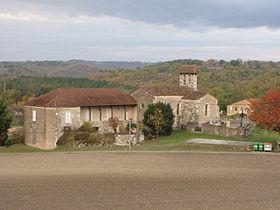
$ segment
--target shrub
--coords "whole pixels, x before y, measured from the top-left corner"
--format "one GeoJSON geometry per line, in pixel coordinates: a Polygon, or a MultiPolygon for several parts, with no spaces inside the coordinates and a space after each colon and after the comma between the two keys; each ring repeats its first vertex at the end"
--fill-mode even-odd
{"type": "Polygon", "coordinates": [[[93,133],[95,134],[90,134],[90,136],[85,140],[85,144],[86,143],[90,145],[98,145],[102,144],[103,135],[99,133],[93,133]]]}
{"type": "Polygon", "coordinates": [[[70,144],[71,146],[74,145],[74,137],[77,132],[78,131],[65,130],[64,131],[63,135],[59,138],[56,144],[58,148],[60,148],[70,144]]]}
{"type": "Polygon", "coordinates": [[[79,131],[83,132],[87,132],[92,133],[97,131],[97,128],[92,126],[92,123],[90,122],[85,122],[80,126],[79,131]]]}
{"type": "MultiPolygon", "coordinates": [[[[132,130],[136,128],[137,128],[137,124],[135,123],[131,123],[131,128],[132,130]]],[[[129,122],[126,126],[126,130],[129,131],[129,125],[130,127],[129,122]]]]}
{"type": "Polygon", "coordinates": [[[81,132],[77,133],[74,137],[74,140],[79,141],[83,141],[89,138],[90,134],[91,133],[85,132],[81,132]]]}
{"type": "Polygon", "coordinates": [[[119,122],[118,118],[116,117],[110,117],[108,120],[109,125],[114,131],[116,134],[116,130],[120,123],[119,122]]]}
{"type": "Polygon", "coordinates": [[[115,136],[112,134],[109,133],[107,134],[102,135],[104,136],[103,141],[103,145],[104,145],[108,146],[113,144],[115,141],[115,136]]]}
{"type": "Polygon", "coordinates": [[[13,132],[8,138],[5,143],[6,146],[8,146],[16,144],[24,144],[24,139],[25,139],[24,135],[23,128],[17,128],[16,131],[13,132]]]}

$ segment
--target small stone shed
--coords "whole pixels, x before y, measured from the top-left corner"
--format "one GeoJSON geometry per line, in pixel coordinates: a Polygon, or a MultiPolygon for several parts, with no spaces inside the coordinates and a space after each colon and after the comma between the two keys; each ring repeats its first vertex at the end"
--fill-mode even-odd
{"type": "Polygon", "coordinates": [[[132,96],[123,94],[118,88],[102,88],[98,89],[88,88],[76,88],[74,89],[57,89],[36,98],[25,104],[24,111],[24,120],[25,142],[27,145],[43,149],[52,149],[56,148],[56,143],[63,133],[65,127],[76,129],[80,127],[83,122],[88,121],[92,122],[93,126],[97,128],[101,132],[105,132],[109,131],[108,120],[111,117],[116,115],[122,124],[127,124],[128,121],[137,122],[137,103],[132,96]]]}

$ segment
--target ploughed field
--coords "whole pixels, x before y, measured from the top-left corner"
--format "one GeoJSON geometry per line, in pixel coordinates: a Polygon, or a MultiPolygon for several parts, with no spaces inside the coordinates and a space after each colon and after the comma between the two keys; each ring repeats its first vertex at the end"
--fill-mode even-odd
{"type": "Polygon", "coordinates": [[[68,152],[58,153],[36,153],[14,154],[0,154],[0,209],[138,209],[279,209],[280,203],[280,156],[264,155],[216,154],[160,153],[152,153],[68,152]]]}

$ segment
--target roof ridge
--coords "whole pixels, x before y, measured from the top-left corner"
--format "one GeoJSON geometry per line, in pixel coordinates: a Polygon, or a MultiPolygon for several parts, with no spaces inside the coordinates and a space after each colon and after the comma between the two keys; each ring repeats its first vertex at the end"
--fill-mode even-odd
{"type": "Polygon", "coordinates": [[[59,90],[61,89],[57,88],[56,93],[55,100],[54,98],[55,102],[54,100],[54,106],[57,107],[57,102],[59,94],[59,90]]]}

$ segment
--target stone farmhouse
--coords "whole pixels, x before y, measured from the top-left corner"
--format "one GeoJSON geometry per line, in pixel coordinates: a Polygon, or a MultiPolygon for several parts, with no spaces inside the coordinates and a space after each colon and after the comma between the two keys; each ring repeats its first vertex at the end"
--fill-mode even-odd
{"type": "Polygon", "coordinates": [[[252,102],[256,102],[259,99],[255,98],[247,98],[249,99],[245,99],[234,103],[227,106],[227,115],[230,116],[238,114],[241,114],[242,112],[247,115],[249,114],[250,107],[252,103],[252,102]]]}
{"type": "Polygon", "coordinates": [[[201,123],[219,123],[220,115],[218,103],[217,99],[209,94],[204,92],[198,91],[197,76],[200,71],[197,67],[189,65],[183,65],[178,69],[179,77],[179,86],[174,86],[170,87],[164,86],[142,87],[135,91],[131,94],[136,100],[138,104],[139,108],[138,113],[138,119],[142,121],[145,112],[149,104],[160,102],[169,103],[173,111],[175,117],[174,128],[186,128],[193,131],[196,127],[200,127],[201,123]]]}
{"type": "Polygon", "coordinates": [[[56,143],[66,128],[76,129],[80,127],[83,122],[88,121],[92,122],[93,126],[100,130],[102,132],[109,130],[108,119],[113,116],[117,116],[121,123],[126,124],[130,121],[136,123],[138,119],[137,116],[137,103],[134,98],[129,95],[122,94],[120,90],[115,88],[107,88],[105,89],[57,89],[36,98],[25,104],[24,113],[24,119],[25,141],[27,145],[43,149],[52,149],[56,148],[56,143]]]}

